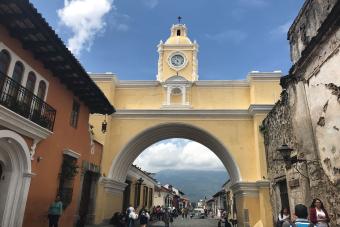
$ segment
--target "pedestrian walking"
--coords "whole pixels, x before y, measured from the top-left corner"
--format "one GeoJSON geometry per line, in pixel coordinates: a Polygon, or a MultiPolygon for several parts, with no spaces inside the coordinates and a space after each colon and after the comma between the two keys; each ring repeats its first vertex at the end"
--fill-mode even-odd
{"type": "Polygon", "coordinates": [[[292,227],[311,227],[315,225],[311,224],[307,218],[308,216],[308,211],[306,206],[302,204],[297,204],[295,207],[295,212],[296,218],[293,224],[292,225],[285,223],[284,222],[282,226],[285,227],[291,226],[292,227]]]}
{"type": "Polygon", "coordinates": [[[170,219],[171,215],[168,209],[169,208],[166,208],[163,215],[163,222],[165,223],[165,227],[169,227],[170,223],[170,219]]]}
{"type": "Polygon", "coordinates": [[[135,209],[131,206],[127,209],[127,227],[134,227],[135,225],[135,220],[139,219],[138,218],[138,214],[135,213],[135,209]]]}
{"type": "Polygon", "coordinates": [[[331,221],[330,220],[328,213],[324,207],[324,206],[321,200],[317,198],[313,199],[310,209],[310,219],[313,224],[318,227],[326,227],[330,226],[327,224],[331,221]]]}
{"type": "Polygon", "coordinates": [[[146,207],[143,207],[140,212],[139,214],[140,222],[140,227],[146,227],[150,218],[150,216],[148,212],[145,208],[146,207]]]}
{"type": "Polygon", "coordinates": [[[289,225],[290,223],[290,214],[289,209],[285,207],[286,208],[282,208],[280,212],[277,220],[276,227],[282,227],[283,223],[288,222],[289,225]]]}
{"type": "Polygon", "coordinates": [[[58,225],[59,219],[63,211],[63,205],[60,196],[56,196],[55,200],[50,206],[48,211],[49,227],[58,227],[58,225]]]}

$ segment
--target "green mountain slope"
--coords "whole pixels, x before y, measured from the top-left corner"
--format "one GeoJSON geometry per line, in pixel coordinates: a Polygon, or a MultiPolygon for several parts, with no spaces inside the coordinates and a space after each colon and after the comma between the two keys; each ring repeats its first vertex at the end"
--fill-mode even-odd
{"type": "Polygon", "coordinates": [[[222,185],[229,179],[229,174],[225,171],[212,171],[190,170],[163,170],[157,173],[156,173],[155,177],[162,185],[166,184],[170,184],[179,189],[185,193],[187,197],[189,197],[192,202],[198,201],[200,199],[209,198],[221,189],[222,185]]]}

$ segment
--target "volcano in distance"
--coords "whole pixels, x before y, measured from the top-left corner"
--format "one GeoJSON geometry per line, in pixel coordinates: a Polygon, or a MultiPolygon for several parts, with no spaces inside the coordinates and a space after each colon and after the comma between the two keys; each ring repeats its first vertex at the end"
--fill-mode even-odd
{"type": "Polygon", "coordinates": [[[207,170],[169,170],[163,170],[155,174],[155,177],[162,185],[169,184],[185,193],[185,196],[189,198],[191,202],[196,202],[200,199],[209,198],[217,192],[221,190],[223,185],[229,178],[228,172],[225,170],[213,170],[215,171],[207,170]]]}

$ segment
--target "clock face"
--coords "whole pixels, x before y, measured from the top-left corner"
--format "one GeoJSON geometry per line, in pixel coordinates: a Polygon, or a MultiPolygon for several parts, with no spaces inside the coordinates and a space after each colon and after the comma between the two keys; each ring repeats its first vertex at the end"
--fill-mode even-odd
{"type": "Polygon", "coordinates": [[[176,54],[172,56],[171,59],[171,64],[176,67],[179,67],[183,65],[185,61],[184,57],[183,56],[179,54],[176,54]]]}

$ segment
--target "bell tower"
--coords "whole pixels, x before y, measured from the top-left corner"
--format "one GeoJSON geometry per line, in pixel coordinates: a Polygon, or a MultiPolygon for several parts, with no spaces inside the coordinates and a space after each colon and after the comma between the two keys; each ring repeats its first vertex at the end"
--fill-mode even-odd
{"type": "Polygon", "coordinates": [[[198,81],[198,60],[197,62],[198,45],[195,40],[193,43],[187,36],[187,28],[185,24],[181,24],[180,21],[181,18],[179,16],[179,23],[172,25],[171,30],[170,36],[165,42],[165,43],[161,40],[157,47],[158,47],[159,58],[158,63],[158,68],[157,81],[164,82],[174,76],[179,76],[190,82],[198,81]]]}

